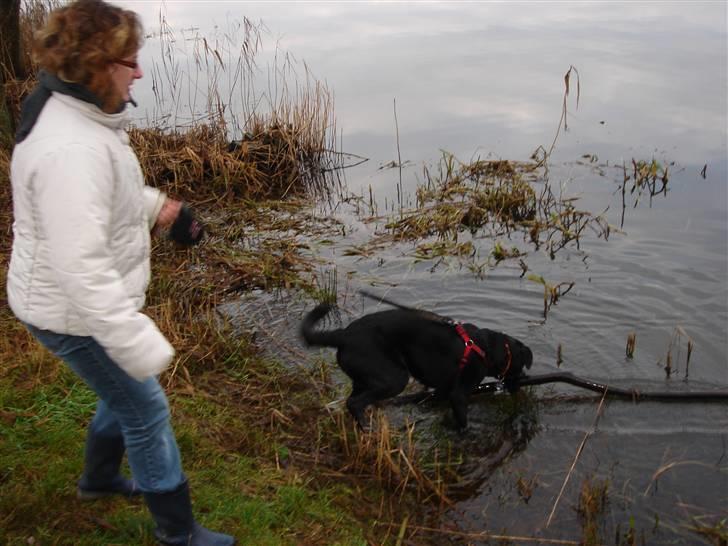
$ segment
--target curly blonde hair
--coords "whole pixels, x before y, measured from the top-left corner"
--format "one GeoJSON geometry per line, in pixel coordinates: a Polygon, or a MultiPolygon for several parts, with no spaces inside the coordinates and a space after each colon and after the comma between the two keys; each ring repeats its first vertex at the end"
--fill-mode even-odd
{"type": "Polygon", "coordinates": [[[143,31],[140,19],[134,12],[117,7],[100,0],[77,0],[50,13],[46,26],[35,34],[33,54],[39,66],[64,81],[83,85],[100,99],[104,112],[116,112],[123,99],[113,83],[108,68],[115,60],[125,58],[137,52],[143,44],[143,31]]]}

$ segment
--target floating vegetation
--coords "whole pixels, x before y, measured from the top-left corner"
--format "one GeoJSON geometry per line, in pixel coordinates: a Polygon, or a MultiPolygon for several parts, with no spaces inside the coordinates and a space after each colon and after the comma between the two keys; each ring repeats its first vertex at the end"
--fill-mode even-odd
{"type": "Polygon", "coordinates": [[[633,170],[631,178],[633,183],[631,193],[634,193],[636,189],[639,196],[643,191],[647,191],[651,197],[661,193],[666,194],[669,177],[669,167],[662,165],[653,158],[650,162],[642,161],[636,161],[633,157],[632,162],[633,170]],[[660,183],[660,187],[656,186],[660,183]]]}
{"type": "MultiPolygon", "coordinates": [[[[579,249],[581,240],[587,228],[601,237],[608,238],[612,229],[604,216],[577,209],[575,203],[577,199],[558,196],[552,191],[545,169],[539,161],[521,162],[502,160],[477,160],[470,163],[461,163],[450,153],[444,151],[439,163],[434,169],[424,168],[424,180],[416,190],[416,206],[408,210],[401,210],[389,217],[375,216],[367,221],[383,223],[383,228],[367,243],[349,251],[351,255],[366,256],[395,242],[413,242],[418,243],[412,254],[417,260],[436,259],[441,262],[450,257],[465,263],[476,272],[483,269],[472,241],[482,237],[504,237],[512,239],[515,234],[521,234],[523,241],[537,250],[544,249],[553,260],[558,251],[570,245],[579,249]]],[[[509,248],[499,241],[488,256],[496,265],[501,261],[525,256],[527,251],[514,245],[509,248]]]]}
{"type": "Polygon", "coordinates": [[[443,241],[437,241],[429,243],[424,243],[417,246],[414,255],[418,260],[426,260],[448,256],[464,257],[465,258],[473,256],[475,249],[472,242],[468,241],[463,243],[459,243],[443,241]]]}
{"type": "Polygon", "coordinates": [[[500,242],[496,242],[492,250],[491,251],[491,255],[497,263],[506,259],[520,257],[522,254],[518,248],[514,246],[509,249],[503,246],[500,242]]]}

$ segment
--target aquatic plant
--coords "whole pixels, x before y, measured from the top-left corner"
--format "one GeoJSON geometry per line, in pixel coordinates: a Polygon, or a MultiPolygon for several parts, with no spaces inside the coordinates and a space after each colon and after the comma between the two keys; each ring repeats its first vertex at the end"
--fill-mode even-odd
{"type": "Polygon", "coordinates": [[[631,359],[634,357],[634,353],[636,345],[636,333],[632,332],[632,333],[628,334],[626,348],[626,356],[631,359]]]}
{"type": "Polygon", "coordinates": [[[583,543],[585,546],[602,544],[603,542],[600,531],[601,523],[601,518],[606,507],[608,500],[609,482],[605,480],[601,480],[588,477],[582,482],[576,510],[582,525],[583,533],[583,543]]]}
{"type": "Polygon", "coordinates": [[[684,337],[686,340],[685,379],[687,380],[689,375],[689,369],[690,361],[694,347],[694,342],[692,339],[681,326],[676,326],[671,334],[665,356],[664,369],[668,380],[674,372],[675,373],[679,371],[673,364],[679,365],[681,358],[681,351],[682,347],[681,342],[684,337]],[[673,351],[675,351],[675,363],[673,359],[673,351]]]}
{"type": "Polygon", "coordinates": [[[551,307],[557,303],[560,298],[568,293],[573,287],[575,283],[573,282],[561,282],[555,285],[548,282],[540,275],[532,274],[527,275],[527,279],[542,285],[544,288],[544,295],[543,299],[544,303],[543,312],[544,320],[546,320],[551,307]]]}
{"type": "Polygon", "coordinates": [[[478,159],[469,163],[461,163],[451,153],[443,152],[439,162],[434,168],[425,167],[423,180],[416,189],[416,204],[412,209],[401,208],[390,216],[375,216],[366,218],[366,222],[382,224],[382,229],[376,232],[369,242],[347,250],[350,255],[370,256],[394,243],[412,242],[415,247],[408,253],[417,260],[438,260],[434,267],[452,257],[477,273],[504,260],[519,258],[524,272],[528,269],[522,259],[528,254],[523,246],[512,245],[508,248],[498,240],[488,258],[493,258],[493,263],[481,262],[474,243],[479,238],[507,238],[512,241],[519,234],[524,243],[538,250],[543,248],[553,260],[559,250],[571,245],[578,249],[587,229],[607,239],[611,232],[611,227],[603,216],[576,209],[574,198],[558,196],[553,192],[544,168],[539,163],[478,159]]]}
{"type": "Polygon", "coordinates": [[[628,187],[629,185],[629,194],[634,197],[633,208],[638,206],[643,193],[647,192],[650,206],[651,206],[653,197],[660,194],[667,195],[669,178],[669,169],[670,165],[663,165],[653,158],[649,161],[631,159],[632,169],[630,173],[625,162],[622,166],[623,176],[621,183],[622,208],[620,228],[624,226],[625,211],[627,206],[626,199],[628,187]]]}

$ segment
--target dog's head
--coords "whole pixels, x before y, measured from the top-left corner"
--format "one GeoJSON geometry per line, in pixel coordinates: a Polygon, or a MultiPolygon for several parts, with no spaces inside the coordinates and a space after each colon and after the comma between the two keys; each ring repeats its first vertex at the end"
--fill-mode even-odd
{"type": "Polygon", "coordinates": [[[533,356],[530,348],[517,339],[503,333],[485,328],[479,329],[470,324],[464,324],[466,329],[477,343],[485,352],[485,362],[488,376],[495,377],[501,380],[510,392],[516,392],[519,387],[519,380],[531,366],[533,361],[533,356]]]}

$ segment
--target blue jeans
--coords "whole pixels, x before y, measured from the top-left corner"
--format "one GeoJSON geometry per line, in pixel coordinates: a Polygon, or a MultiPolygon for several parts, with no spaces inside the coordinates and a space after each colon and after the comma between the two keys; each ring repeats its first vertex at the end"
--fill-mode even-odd
{"type": "Polygon", "coordinates": [[[142,492],[161,493],[175,490],[185,479],[181,467],[179,451],[170,422],[169,406],[165,393],[155,377],[139,382],[129,376],[113,361],[93,338],[56,333],[25,324],[30,332],[40,343],[65,362],[98,395],[97,409],[87,432],[85,469],[80,486],[91,489],[102,488],[119,477],[119,467],[125,447],[133,477],[142,492]]]}

